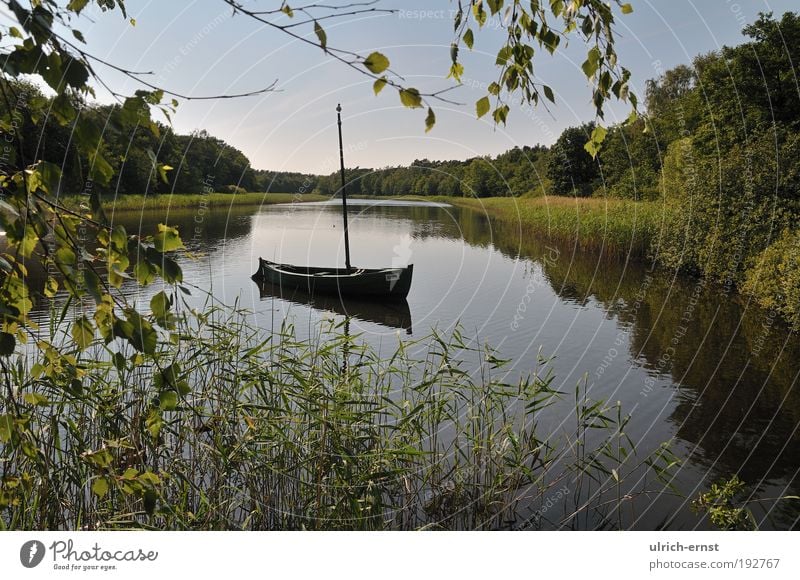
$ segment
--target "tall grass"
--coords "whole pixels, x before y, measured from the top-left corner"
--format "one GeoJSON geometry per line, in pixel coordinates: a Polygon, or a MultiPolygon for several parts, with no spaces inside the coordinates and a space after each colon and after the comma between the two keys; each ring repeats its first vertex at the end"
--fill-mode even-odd
{"type": "Polygon", "coordinates": [[[522,233],[540,236],[575,245],[580,249],[606,252],[611,254],[635,257],[647,257],[658,242],[664,218],[670,210],[667,206],[656,202],[603,198],[571,198],[555,196],[530,198],[436,198],[456,205],[486,212],[490,217],[519,225],[522,233]]]}
{"type": "Polygon", "coordinates": [[[210,308],[200,312],[184,310],[171,340],[152,356],[101,342],[84,352],[69,349],[62,327],[63,317],[54,312],[50,343],[3,367],[5,389],[0,404],[0,526],[12,529],[468,529],[578,527],[625,527],[617,507],[647,493],[661,492],[674,459],[665,447],[640,459],[625,438],[617,407],[577,397],[574,434],[558,435],[540,427],[548,407],[558,400],[545,360],[522,379],[508,382],[503,362],[491,348],[471,344],[459,332],[401,344],[391,356],[383,357],[348,333],[346,323],[323,328],[311,340],[298,340],[289,325],[270,335],[253,326],[244,311],[210,308]]]}
{"type": "MultiPolygon", "coordinates": [[[[225,207],[233,205],[266,205],[282,203],[324,201],[330,197],[313,194],[306,194],[251,192],[247,193],[168,194],[104,196],[103,201],[107,209],[124,210],[145,210],[175,208],[195,208],[199,206],[214,207],[225,207]]],[[[66,206],[74,208],[88,201],[78,196],[63,196],[60,201],[66,206]]]]}

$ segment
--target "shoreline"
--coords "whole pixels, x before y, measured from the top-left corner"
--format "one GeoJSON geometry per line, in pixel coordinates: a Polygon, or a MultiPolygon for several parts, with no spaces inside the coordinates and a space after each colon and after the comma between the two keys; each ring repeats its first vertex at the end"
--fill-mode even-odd
{"type": "MultiPolygon", "coordinates": [[[[131,194],[124,194],[113,196],[101,196],[105,210],[138,211],[147,211],[163,209],[175,209],[188,208],[200,206],[207,207],[253,206],[312,202],[328,200],[328,196],[315,194],[271,193],[256,192],[235,194],[215,192],[199,194],[153,194],[149,195],[131,194]]],[[[67,208],[77,208],[83,200],[77,195],[63,196],[60,200],[67,208]]]]}

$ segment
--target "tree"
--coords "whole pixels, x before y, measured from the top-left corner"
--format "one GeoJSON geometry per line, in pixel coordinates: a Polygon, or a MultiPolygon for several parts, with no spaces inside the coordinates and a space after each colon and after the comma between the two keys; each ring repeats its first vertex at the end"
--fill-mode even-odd
{"type": "Polygon", "coordinates": [[[589,136],[595,131],[595,123],[588,123],[578,127],[572,127],[567,129],[561,134],[552,148],[552,154],[548,167],[548,176],[553,182],[553,192],[557,195],[588,196],[592,193],[595,183],[599,176],[598,163],[584,148],[584,144],[589,136]]]}

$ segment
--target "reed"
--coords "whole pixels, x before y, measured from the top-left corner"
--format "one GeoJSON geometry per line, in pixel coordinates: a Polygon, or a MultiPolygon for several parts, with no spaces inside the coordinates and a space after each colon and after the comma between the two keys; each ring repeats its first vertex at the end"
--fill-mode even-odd
{"type": "Polygon", "coordinates": [[[632,502],[643,494],[660,492],[674,459],[665,447],[637,459],[637,450],[627,447],[616,408],[600,401],[576,400],[576,435],[562,436],[541,426],[546,408],[563,402],[544,359],[527,375],[512,381],[496,351],[465,339],[458,330],[446,337],[435,333],[419,341],[402,342],[391,356],[382,356],[347,331],[346,323],[332,324],[302,341],[288,324],[271,334],[253,326],[250,312],[213,306],[196,312],[186,305],[174,310],[177,321],[171,338],[152,355],[134,351],[120,344],[97,342],[83,352],[69,346],[64,323],[68,307],[52,314],[48,340],[13,363],[2,362],[6,386],[0,404],[0,526],[10,529],[456,529],[618,527],[626,525],[609,505],[632,502]]]}
{"type": "Polygon", "coordinates": [[[651,256],[659,240],[664,220],[670,211],[669,207],[661,203],[648,201],[635,201],[607,198],[571,198],[554,196],[531,198],[435,198],[441,201],[483,212],[495,219],[518,224],[522,233],[539,236],[574,245],[578,248],[638,258],[651,256]]]}
{"type": "MultiPolygon", "coordinates": [[[[199,206],[214,207],[225,207],[235,205],[267,205],[283,203],[325,201],[328,197],[315,194],[304,194],[251,192],[249,193],[216,193],[194,194],[167,194],[103,196],[104,207],[108,210],[121,210],[125,211],[179,208],[195,208],[199,206]]],[[[80,196],[65,196],[60,199],[65,206],[73,208],[89,202],[80,196]]]]}

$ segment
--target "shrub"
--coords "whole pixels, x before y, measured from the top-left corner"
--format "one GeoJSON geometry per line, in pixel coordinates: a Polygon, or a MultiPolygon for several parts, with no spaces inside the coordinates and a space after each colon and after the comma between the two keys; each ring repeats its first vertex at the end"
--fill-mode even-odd
{"type": "Polygon", "coordinates": [[[800,230],[791,231],[786,229],[782,236],[753,259],[745,275],[744,291],[753,295],[761,305],[779,312],[797,327],[800,326],[800,230]]]}

